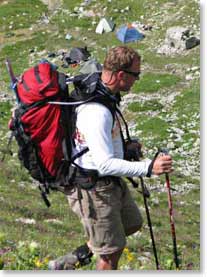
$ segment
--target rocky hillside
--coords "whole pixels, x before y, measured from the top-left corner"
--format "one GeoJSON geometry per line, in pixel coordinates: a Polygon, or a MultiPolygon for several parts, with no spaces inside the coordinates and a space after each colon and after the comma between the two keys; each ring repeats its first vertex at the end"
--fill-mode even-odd
{"type": "MultiPolygon", "coordinates": [[[[140,81],[135,84],[131,91],[122,95],[122,109],[129,123],[130,131],[133,136],[138,136],[143,145],[144,155],[152,158],[159,147],[168,148],[174,159],[174,172],[171,177],[173,190],[173,195],[175,199],[179,223],[185,222],[181,228],[187,237],[181,244],[185,246],[182,250],[184,263],[183,268],[199,269],[199,208],[200,162],[200,131],[199,89],[200,71],[199,57],[200,45],[200,15],[199,2],[195,0],[186,1],[182,0],[141,0],[101,0],[65,0],[59,1],[51,0],[4,0],[0,3],[0,114],[0,164],[1,168],[0,177],[0,206],[4,206],[7,200],[10,204],[5,211],[0,229],[0,233],[8,233],[7,222],[14,220],[15,214],[10,219],[6,219],[11,213],[13,200],[8,188],[8,184],[13,192],[18,194],[18,189],[23,189],[33,182],[19,164],[16,151],[16,143],[12,144],[13,156],[9,155],[6,146],[10,133],[7,128],[7,124],[12,108],[15,104],[15,97],[9,86],[9,79],[5,64],[5,59],[10,58],[17,77],[27,68],[37,63],[40,59],[45,58],[58,66],[60,71],[73,75],[79,72],[84,62],[74,68],[65,63],[64,58],[73,47],[87,47],[92,58],[102,63],[107,50],[113,46],[123,44],[116,38],[116,32],[122,24],[132,24],[138,31],[144,35],[144,39],[127,44],[138,50],[142,57],[142,73],[140,81]],[[111,32],[96,33],[96,28],[101,18],[109,19],[116,25],[111,32]],[[194,216],[188,214],[188,209],[193,210],[194,216]],[[194,233],[190,234],[191,226],[194,233]]],[[[155,216],[159,217],[159,208],[162,207],[165,192],[164,177],[146,180],[152,192],[151,206],[155,208],[155,216]]],[[[29,215],[23,211],[17,215],[22,218],[29,215]]],[[[8,238],[16,242],[13,236],[8,238]]],[[[139,262],[145,267],[147,263],[139,262]]]]}

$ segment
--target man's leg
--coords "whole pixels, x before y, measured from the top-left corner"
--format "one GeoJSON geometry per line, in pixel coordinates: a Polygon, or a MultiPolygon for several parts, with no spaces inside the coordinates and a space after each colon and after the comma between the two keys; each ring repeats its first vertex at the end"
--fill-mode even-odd
{"type": "Polygon", "coordinates": [[[120,258],[123,251],[123,249],[121,250],[116,252],[116,253],[105,255],[100,255],[100,257],[97,263],[96,269],[99,270],[116,270],[118,267],[118,263],[120,258]]]}
{"type": "Polygon", "coordinates": [[[81,190],[82,199],[78,199],[78,193],[72,195],[68,193],[68,200],[73,211],[80,217],[88,238],[89,238],[88,246],[93,252],[99,256],[99,260],[97,263],[97,270],[106,270],[117,269],[119,260],[126,243],[126,236],[125,229],[123,225],[121,212],[123,199],[122,198],[123,192],[121,186],[112,180],[106,182],[104,179],[97,182],[96,189],[92,191],[81,190]]]}

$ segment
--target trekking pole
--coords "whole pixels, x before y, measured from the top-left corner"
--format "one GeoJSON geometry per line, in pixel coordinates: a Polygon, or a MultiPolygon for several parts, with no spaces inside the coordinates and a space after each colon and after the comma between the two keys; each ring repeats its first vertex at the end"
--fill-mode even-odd
{"type": "Polygon", "coordinates": [[[16,77],[13,71],[11,63],[9,59],[7,58],[5,62],[7,70],[9,74],[11,82],[11,87],[15,93],[16,99],[18,104],[20,101],[17,90],[16,85],[18,79],[16,77]]]}
{"type": "MultiPolygon", "coordinates": [[[[142,177],[139,177],[141,182],[142,191],[138,191],[138,192],[142,193],[144,201],[145,209],[147,217],[148,226],[150,231],[150,234],[153,248],[154,258],[155,256],[156,268],[157,270],[161,269],[160,266],[158,259],[156,247],[154,237],[152,226],[150,215],[149,209],[148,207],[147,198],[151,197],[150,196],[150,194],[144,183],[144,181],[142,177]]],[[[128,177],[127,179],[131,182],[134,188],[138,188],[138,183],[133,180],[133,178],[128,177]]]]}
{"type": "MultiPolygon", "coordinates": [[[[150,194],[146,186],[145,186],[143,178],[140,176],[141,185],[145,208],[147,217],[148,225],[150,232],[151,239],[153,248],[154,258],[155,256],[156,268],[157,270],[161,269],[160,266],[158,259],[156,247],[154,237],[151,220],[147,200],[150,196],[150,194]]],[[[133,140],[130,136],[127,124],[119,109],[117,109],[118,114],[120,115],[122,119],[126,129],[127,139],[128,142],[132,144],[133,140]]],[[[141,150],[141,146],[140,145],[138,151],[136,151],[131,159],[129,157],[129,160],[140,161],[140,157],[141,159],[143,156],[143,154],[141,150]]],[[[133,178],[128,177],[128,179],[132,184],[133,186],[137,188],[138,187],[138,183],[136,183],[133,179],[133,178]]],[[[155,160],[158,154],[157,152],[152,161],[151,167],[152,166],[153,166],[155,160]]],[[[121,134],[121,135],[124,141],[123,135],[122,131],[121,134]]],[[[137,138],[134,142],[138,142],[137,138]]]]}
{"type": "Polygon", "coordinates": [[[147,217],[148,225],[150,232],[151,240],[153,248],[154,258],[155,256],[156,268],[157,270],[161,269],[160,266],[158,259],[156,247],[154,237],[152,226],[150,215],[149,208],[148,209],[147,197],[148,199],[150,195],[144,183],[144,181],[142,177],[139,177],[140,179],[142,190],[143,197],[144,201],[145,208],[147,217]]]}
{"type": "MultiPolygon", "coordinates": [[[[165,173],[166,184],[168,197],[168,203],[170,219],[171,231],[173,244],[174,260],[176,267],[176,269],[179,269],[179,262],[177,250],[176,235],[174,220],[174,216],[172,200],[171,192],[170,181],[169,174],[167,173],[165,173]]],[[[168,150],[166,149],[161,149],[160,152],[161,153],[164,155],[166,155],[168,154],[168,150]]]]}

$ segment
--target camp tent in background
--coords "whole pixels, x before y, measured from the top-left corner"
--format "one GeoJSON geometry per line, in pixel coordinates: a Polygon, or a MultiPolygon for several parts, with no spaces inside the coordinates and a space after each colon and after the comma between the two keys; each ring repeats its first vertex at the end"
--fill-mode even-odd
{"type": "Polygon", "coordinates": [[[71,63],[80,63],[82,61],[87,61],[90,56],[90,54],[88,50],[87,51],[87,47],[81,48],[76,47],[71,49],[69,57],[70,57],[71,63]]]}
{"type": "Polygon", "coordinates": [[[124,43],[127,43],[140,40],[144,38],[144,35],[141,33],[134,27],[130,24],[126,25],[123,25],[117,30],[116,35],[119,40],[124,43]]]}
{"type": "Polygon", "coordinates": [[[105,32],[109,32],[113,31],[113,30],[115,26],[115,25],[111,20],[104,18],[102,18],[99,22],[96,28],[95,32],[101,34],[105,32]]]}
{"type": "Polygon", "coordinates": [[[99,63],[94,59],[91,59],[83,63],[82,67],[80,68],[79,72],[83,74],[88,74],[96,72],[101,72],[102,70],[102,65],[99,63]]]}
{"type": "Polygon", "coordinates": [[[90,56],[90,54],[86,47],[82,48],[76,47],[74,49],[73,47],[69,53],[64,53],[63,60],[66,65],[71,64],[78,64],[82,61],[87,61],[90,56]]]}

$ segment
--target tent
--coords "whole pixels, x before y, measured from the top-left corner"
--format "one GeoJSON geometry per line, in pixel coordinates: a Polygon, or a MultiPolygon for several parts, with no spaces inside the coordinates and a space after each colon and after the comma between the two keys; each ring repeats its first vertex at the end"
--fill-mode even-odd
{"type": "Polygon", "coordinates": [[[134,41],[136,41],[140,40],[144,38],[144,35],[141,33],[135,28],[131,25],[123,25],[117,30],[116,35],[117,37],[121,42],[126,43],[134,41]]]}
{"type": "Polygon", "coordinates": [[[79,63],[80,61],[84,61],[88,60],[88,59],[90,55],[90,54],[87,49],[87,47],[82,48],[74,47],[76,48],[72,48],[70,52],[70,57],[71,63],[79,63]]]}
{"type": "Polygon", "coordinates": [[[96,28],[95,32],[101,34],[104,32],[109,32],[113,31],[115,25],[111,20],[104,18],[102,18],[99,22],[96,28]]]}
{"type": "Polygon", "coordinates": [[[81,48],[76,47],[71,49],[70,53],[65,53],[63,57],[63,61],[67,64],[78,64],[82,61],[87,61],[90,56],[90,54],[88,50],[87,51],[87,47],[81,48]]]}
{"type": "Polygon", "coordinates": [[[84,63],[79,71],[80,73],[84,74],[88,74],[96,72],[101,72],[102,70],[102,65],[99,63],[94,59],[91,59],[85,62],[84,63]]]}

